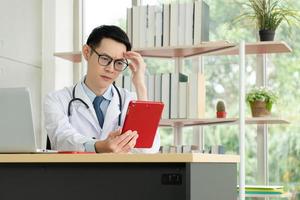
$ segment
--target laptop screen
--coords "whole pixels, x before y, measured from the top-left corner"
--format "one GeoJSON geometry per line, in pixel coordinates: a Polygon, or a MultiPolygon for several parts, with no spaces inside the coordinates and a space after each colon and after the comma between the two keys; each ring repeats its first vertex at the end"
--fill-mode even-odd
{"type": "Polygon", "coordinates": [[[30,93],[28,88],[0,88],[0,152],[36,152],[36,147],[31,106],[30,93]]]}

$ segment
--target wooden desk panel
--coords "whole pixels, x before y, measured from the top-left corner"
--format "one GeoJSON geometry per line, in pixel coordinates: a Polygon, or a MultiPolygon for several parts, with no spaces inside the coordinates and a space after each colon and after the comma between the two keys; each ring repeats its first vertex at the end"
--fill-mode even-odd
{"type": "Polygon", "coordinates": [[[90,163],[106,163],[104,162],[113,163],[127,162],[131,163],[140,162],[138,163],[147,162],[151,163],[153,162],[170,163],[174,162],[179,163],[191,163],[195,162],[206,163],[239,163],[239,156],[237,155],[206,154],[195,153],[173,154],[172,153],[168,154],[113,154],[107,153],[105,154],[0,154],[0,163],[75,163],[79,162],[90,163]]]}

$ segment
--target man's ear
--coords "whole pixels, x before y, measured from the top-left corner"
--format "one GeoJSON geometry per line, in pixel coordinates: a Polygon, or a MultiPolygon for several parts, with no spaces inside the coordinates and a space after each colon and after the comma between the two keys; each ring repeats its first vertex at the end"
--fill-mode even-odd
{"type": "Polygon", "coordinates": [[[83,45],[82,50],[83,58],[84,56],[85,60],[88,60],[90,56],[90,48],[86,43],[85,45],[83,45]]]}

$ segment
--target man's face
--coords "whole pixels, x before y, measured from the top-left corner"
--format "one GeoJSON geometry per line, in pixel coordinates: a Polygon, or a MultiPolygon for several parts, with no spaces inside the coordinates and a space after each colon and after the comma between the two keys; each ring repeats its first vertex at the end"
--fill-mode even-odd
{"type": "Polygon", "coordinates": [[[99,88],[106,88],[115,81],[115,80],[121,72],[116,70],[115,70],[114,66],[115,60],[123,60],[125,61],[124,55],[123,55],[126,51],[126,47],[125,45],[114,40],[108,38],[104,38],[98,47],[94,49],[97,53],[96,54],[90,47],[89,51],[93,53],[89,55],[87,59],[88,64],[87,77],[93,84],[95,86],[99,88]],[[107,66],[101,65],[101,62],[102,61],[105,61],[105,59],[111,59],[112,57],[113,61],[107,66]],[[105,55],[100,58],[99,58],[98,54],[105,55]],[[99,59],[101,59],[103,59],[100,61],[99,63],[99,59]]]}

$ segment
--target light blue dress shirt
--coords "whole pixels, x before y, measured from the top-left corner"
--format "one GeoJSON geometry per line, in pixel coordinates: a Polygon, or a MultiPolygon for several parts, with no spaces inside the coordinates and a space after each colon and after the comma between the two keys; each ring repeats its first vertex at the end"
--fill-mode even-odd
{"type": "MultiPolygon", "coordinates": [[[[105,120],[105,114],[106,116],[107,109],[113,96],[113,93],[112,86],[111,84],[105,92],[104,92],[103,96],[104,98],[100,105],[100,108],[103,114],[105,120]]],[[[96,97],[96,93],[95,95],[94,92],[90,90],[84,82],[81,82],[82,86],[86,94],[91,101],[92,103],[96,97]]],[[[96,140],[95,140],[88,142],[84,143],[86,153],[87,152],[95,152],[95,147],[94,147],[96,140]]]]}

